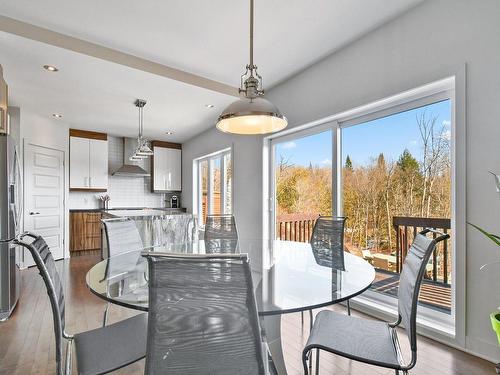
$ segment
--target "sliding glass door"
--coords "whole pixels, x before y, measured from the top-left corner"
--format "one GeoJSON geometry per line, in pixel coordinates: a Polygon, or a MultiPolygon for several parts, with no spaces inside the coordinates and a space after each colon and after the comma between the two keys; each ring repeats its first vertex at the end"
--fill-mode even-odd
{"type": "Polygon", "coordinates": [[[275,225],[274,238],[278,239],[308,242],[310,237],[315,220],[319,215],[332,215],[332,191],[332,169],[332,161],[333,133],[331,127],[324,130],[317,130],[313,132],[306,132],[295,135],[291,138],[277,139],[273,144],[273,183],[275,200],[274,215],[273,221],[275,225]]]}
{"type": "MultiPolygon", "coordinates": [[[[270,142],[271,173],[270,177],[272,237],[280,240],[309,241],[316,218],[320,215],[332,215],[346,216],[345,250],[363,258],[376,268],[376,278],[371,290],[363,296],[379,303],[395,307],[401,269],[410,245],[418,232],[428,227],[453,235],[453,143],[453,91],[444,91],[418,98],[353,117],[333,121],[280,137],[273,138],[270,142]]],[[[452,324],[454,317],[454,251],[451,240],[440,245],[427,266],[420,297],[420,304],[431,318],[439,316],[438,321],[452,324]]]]}
{"type": "MultiPolygon", "coordinates": [[[[416,233],[427,227],[431,227],[449,233],[451,229],[452,202],[451,157],[451,100],[447,99],[408,110],[349,124],[340,124],[342,139],[342,204],[343,214],[348,217],[345,241],[348,251],[365,258],[376,268],[377,276],[371,290],[390,297],[397,296],[399,276],[406,253],[416,233]]],[[[420,304],[446,314],[452,314],[452,250],[449,242],[444,242],[435,252],[427,267],[420,296],[420,304]]]]}

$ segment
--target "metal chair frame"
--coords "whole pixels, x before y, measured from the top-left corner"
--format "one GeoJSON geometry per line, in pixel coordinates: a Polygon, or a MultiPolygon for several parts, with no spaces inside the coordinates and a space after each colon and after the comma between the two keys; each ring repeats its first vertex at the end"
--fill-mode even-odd
{"type": "MultiPolygon", "coordinates": [[[[22,246],[28,249],[32,256],[46,286],[52,311],[56,346],[55,352],[56,362],[56,375],[71,374],[72,366],[72,354],[74,335],[67,333],[65,330],[64,318],[60,310],[58,298],[64,299],[64,291],[61,289],[61,296],[57,297],[56,287],[42,258],[37,250],[30,243],[23,241],[26,237],[30,238],[34,241],[42,237],[30,232],[24,232],[11,241],[13,244],[22,246]],[[63,362],[63,340],[67,340],[65,355],[65,359],[63,362]],[[63,371],[63,364],[65,365],[63,371]]],[[[131,364],[127,363],[117,368],[113,369],[113,371],[131,364]]]]}
{"type": "MultiPolygon", "coordinates": [[[[430,242],[423,258],[415,281],[414,292],[411,303],[409,327],[404,327],[409,337],[411,352],[411,360],[406,363],[403,357],[396,329],[402,322],[402,317],[398,308],[398,318],[396,322],[388,323],[391,331],[392,339],[399,363],[399,367],[394,369],[396,375],[401,371],[405,374],[416,365],[417,357],[417,344],[416,321],[419,293],[423,277],[426,270],[426,265],[437,244],[442,241],[450,238],[450,234],[445,234],[431,228],[427,228],[418,233],[425,236],[429,233],[439,235],[430,242]]],[[[319,353],[321,349],[350,359],[364,362],[370,364],[377,365],[381,367],[392,368],[392,367],[383,366],[378,363],[373,363],[368,360],[364,361],[344,353],[338,353],[326,347],[320,346],[310,346],[304,347],[302,358],[305,375],[308,375],[311,370],[311,358],[310,353],[316,348],[316,374],[319,374],[319,353]]]]}

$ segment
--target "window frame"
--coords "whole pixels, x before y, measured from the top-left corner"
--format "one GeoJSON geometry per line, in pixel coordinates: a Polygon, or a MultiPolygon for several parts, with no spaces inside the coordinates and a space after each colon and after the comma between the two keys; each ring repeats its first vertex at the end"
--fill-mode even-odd
{"type": "MultiPolygon", "coordinates": [[[[454,74],[447,77],[379,100],[264,137],[263,142],[263,233],[274,239],[274,208],[273,161],[274,148],[271,144],[279,139],[291,139],[301,136],[301,133],[312,132],[322,126],[331,126],[334,136],[332,167],[333,171],[334,212],[342,215],[342,174],[337,172],[341,170],[342,140],[342,128],[356,125],[374,119],[416,108],[447,99],[451,101],[451,155],[452,169],[451,173],[452,183],[452,234],[451,245],[453,249],[452,283],[452,311],[448,320],[445,315],[419,305],[419,317],[417,321],[420,333],[447,343],[463,346],[465,342],[465,288],[466,268],[465,247],[466,233],[465,212],[466,208],[465,197],[465,171],[466,129],[465,84],[466,76],[464,67],[458,67],[454,74]]],[[[397,300],[383,295],[391,300],[371,298],[369,294],[353,298],[353,305],[365,312],[383,319],[393,319],[397,314],[397,300]]]]}
{"type": "Polygon", "coordinates": [[[193,161],[193,214],[197,215],[198,219],[198,225],[201,229],[205,227],[202,221],[203,209],[202,205],[203,203],[202,181],[203,175],[201,170],[203,162],[207,162],[207,215],[212,214],[212,206],[213,192],[211,175],[212,177],[212,162],[219,159],[220,167],[220,214],[233,214],[234,210],[234,166],[233,147],[228,147],[221,150],[195,158],[193,161]],[[226,212],[226,204],[228,200],[226,193],[225,181],[226,171],[226,155],[229,155],[231,162],[232,174],[230,190],[231,188],[230,200],[231,212],[226,212]]]}

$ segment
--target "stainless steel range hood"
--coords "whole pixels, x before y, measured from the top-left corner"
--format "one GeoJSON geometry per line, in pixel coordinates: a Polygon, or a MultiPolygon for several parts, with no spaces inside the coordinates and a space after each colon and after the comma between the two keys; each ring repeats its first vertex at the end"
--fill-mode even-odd
{"type": "Polygon", "coordinates": [[[130,161],[130,158],[134,152],[137,147],[137,140],[130,138],[123,138],[123,165],[114,172],[113,171],[112,176],[140,177],[150,177],[150,173],[145,170],[140,164],[144,164],[145,162],[149,162],[149,158],[144,159],[144,161],[130,161]]]}

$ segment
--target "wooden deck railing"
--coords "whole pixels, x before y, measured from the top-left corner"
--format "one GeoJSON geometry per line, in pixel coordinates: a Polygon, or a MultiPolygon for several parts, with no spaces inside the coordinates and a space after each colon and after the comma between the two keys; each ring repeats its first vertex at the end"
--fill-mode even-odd
{"type": "Polygon", "coordinates": [[[309,242],[311,237],[313,228],[315,223],[318,216],[316,216],[298,219],[285,220],[278,220],[276,224],[276,238],[282,240],[294,241],[303,242],[309,242]]]}
{"type": "MultiPolygon", "coordinates": [[[[451,230],[451,219],[443,218],[402,217],[393,217],[393,226],[396,233],[396,271],[400,274],[404,259],[410,246],[414,238],[418,232],[425,228],[431,228],[442,232],[446,234],[451,230]]],[[[431,277],[433,281],[449,284],[449,278],[448,274],[451,262],[449,248],[449,239],[439,244],[432,256],[432,268],[431,277]]],[[[436,239],[436,233],[432,236],[436,239]]]]}

